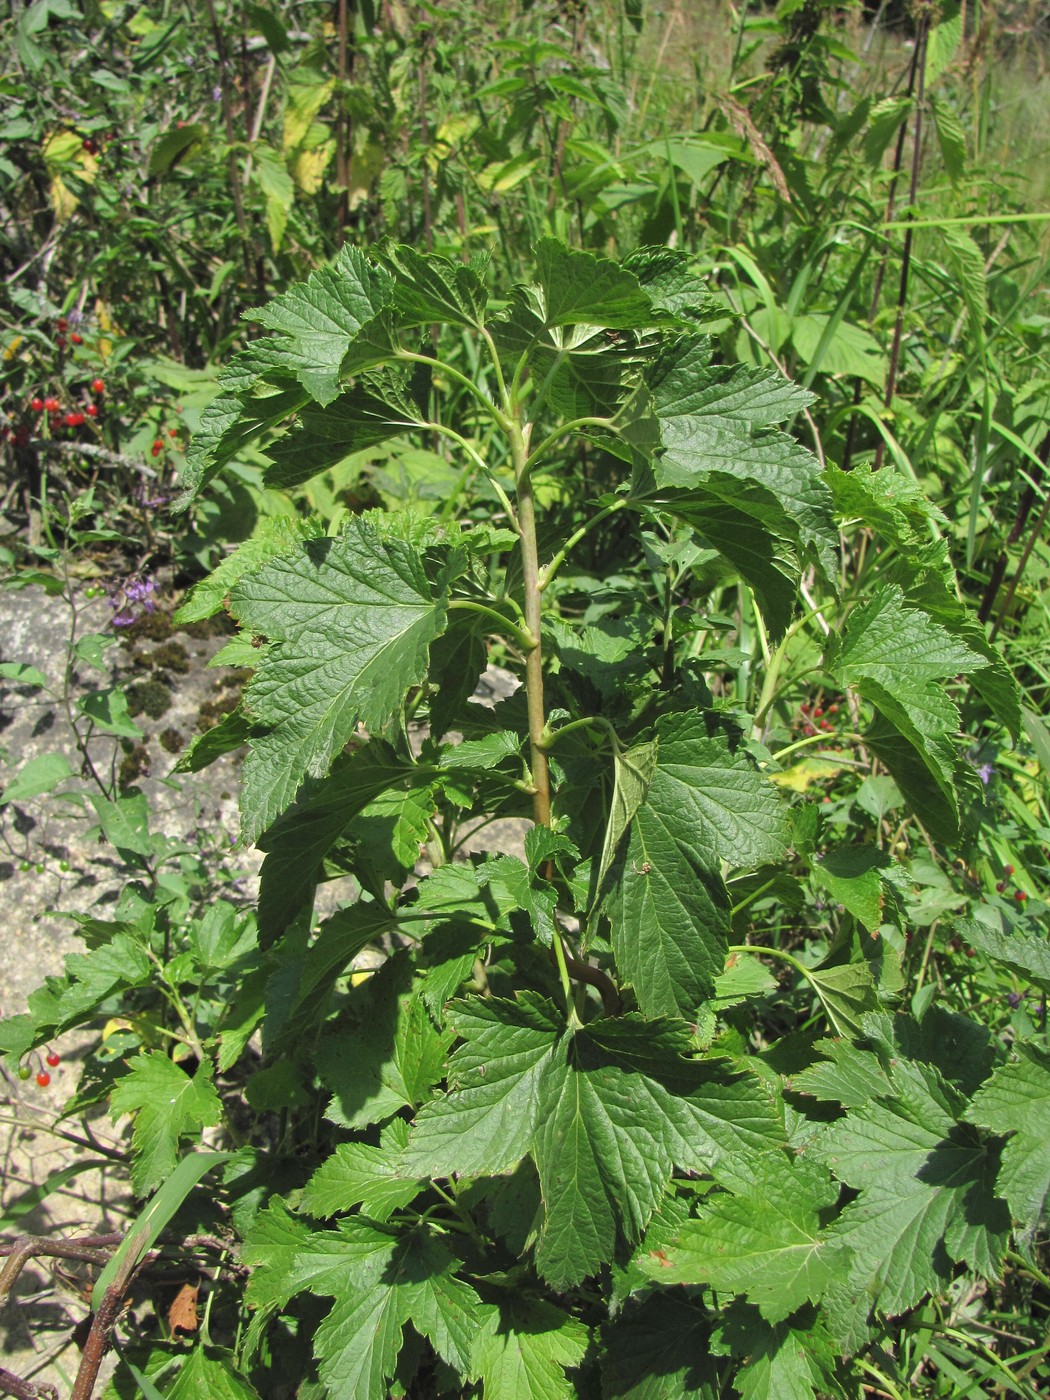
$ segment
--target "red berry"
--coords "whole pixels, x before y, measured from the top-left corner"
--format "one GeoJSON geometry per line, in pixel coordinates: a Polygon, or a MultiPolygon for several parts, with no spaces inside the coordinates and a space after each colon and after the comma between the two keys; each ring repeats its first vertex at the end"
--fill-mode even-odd
{"type": "Polygon", "coordinates": [[[82,337],[75,332],[70,335],[71,344],[80,345],[83,343],[82,337]]]}
{"type": "Polygon", "coordinates": [[[170,437],[174,439],[178,437],[178,429],[174,428],[169,428],[168,432],[170,437]]]}
{"type": "Polygon", "coordinates": [[[81,412],[70,412],[65,415],[64,421],[67,426],[72,427],[76,427],[82,425],[85,420],[85,415],[81,412]]]}
{"type": "Polygon", "coordinates": [[[41,1071],[36,1076],[36,1083],[42,1088],[47,1088],[51,1081],[51,1075],[46,1071],[41,1071]]]}
{"type": "Polygon", "coordinates": [[[58,1066],[60,1062],[60,1056],[53,1050],[46,1055],[46,1063],[53,1068],[58,1066]]]}
{"type": "Polygon", "coordinates": [[[45,407],[45,402],[38,397],[34,397],[31,401],[30,407],[34,412],[39,413],[43,411],[45,407]]]}
{"type": "Polygon", "coordinates": [[[830,715],[834,715],[838,713],[839,708],[837,704],[833,704],[828,707],[828,712],[830,715]]]}
{"type": "Polygon", "coordinates": [[[824,713],[823,708],[818,706],[813,711],[813,716],[818,719],[822,717],[823,713],[824,713]]]}
{"type": "Polygon", "coordinates": [[[102,395],[105,391],[105,382],[100,378],[96,378],[91,381],[91,389],[95,394],[102,395]]]}
{"type": "Polygon", "coordinates": [[[1022,903],[1026,901],[1028,897],[1027,892],[1021,888],[1015,891],[1014,897],[1016,901],[1022,903]]]}
{"type": "Polygon", "coordinates": [[[83,148],[85,152],[91,155],[97,155],[98,149],[97,143],[92,138],[88,138],[83,141],[83,148]]]}
{"type": "Polygon", "coordinates": [[[48,397],[43,402],[43,408],[50,413],[59,412],[61,407],[59,400],[53,397],[48,397]]]}
{"type": "Polygon", "coordinates": [[[1001,894],[1006,890],[1006,881],[998,881],[995,886],[996,891],[1001,894]]]}
{"type": "Polygon", "coordinates": [[[93,418],[97,417],[99,412],[98,406],[94,403],[90,403],[85,407],[85,412],[88,417],[93,418]]]}
{"type": "Polygon", "coordinates": [[[823,718],[820,722],[820,729],[826,732],[831,730],[832,726],[830,722],[823,718]]]}
{"type": "Polygon", "coordinates": [[[1008,879],[1014,875],[1015,871],[1015,867],[1011,864],[1004,864],[1002,871],[1003,876],[1008,879]]]}

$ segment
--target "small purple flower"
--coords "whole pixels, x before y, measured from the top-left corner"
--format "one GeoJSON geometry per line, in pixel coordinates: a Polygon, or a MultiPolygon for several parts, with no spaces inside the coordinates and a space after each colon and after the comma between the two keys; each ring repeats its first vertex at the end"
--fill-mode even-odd
{"type": "Polygon", "coordinates": [[[978,766],[977,771],[979,777],[984,785],[988,786],[995,772],[994,764],[986,762],[978,766]]]}
{"type": "Polygon", "coordinates": [[[151,614],[156,609],[154,580],[147,576],[129,578],[110,587],[109,606],[114,610],[113,625],[117,627],[129,627],[137,620],[136,605],[151,614]]]}
{"type": "Polygon", "coordinates": [[[1016,1009],[1024,999],[1024,994],[1012,991],[1007,994],[1007,1002],[1011,1008],[1016,1009]]]}
{"type": "Polygon", "coordinates": [[[68,312],[67,318],[69,325],[75,327],[83,323],[84,318],[82,310],[74,308],[68,312]]]}
{"type": "Polygon", "coordinates": [[[222,88],[217,84],[212,87],[212,100],[215,102],[219,102],[222,97],[222,88]]]}

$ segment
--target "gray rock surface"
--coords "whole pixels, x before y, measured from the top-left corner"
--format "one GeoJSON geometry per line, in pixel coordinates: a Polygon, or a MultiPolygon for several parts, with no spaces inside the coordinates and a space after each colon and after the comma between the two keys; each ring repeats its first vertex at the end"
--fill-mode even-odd
{"type": "MultiPolygon", "coordinates": [[[[0,808],[0,1016],[23,1012],[28,995],[48,976],[61,974],[66,954],[84,949],[65,911],[105,913],[130,877],[115,849],[99,841],[94,811],[62,800],[59,793],[88,792],[91,785],[78,775],[61,783],[56,793],[12,802],[0,808]]],[[[24,1231],[55,1238],[123,1230],[131,1204],[124,1169],[114,1167],[91,1141],[119,1150],[120,1133],[101,1112],[90,1122],[86,1139],[77,1120],[56,1123],[57,1112],[75,1083],[77,1061],[96,1034],[72,1032],[55,1047],[63,1062],[50,1070],[52,1084],[42,1089],[33,1077],[24,1082],[6,1073],[0,1087],[0,1238],[24,1231]],[[58,1172],[69,1173],[46,1193],[39,1188],[58,1172]]],[[[237,826],[238,759],[230,755],[196,776],[169,777],[176,758],[159,744],[160,733],[173,728],[188,742],[196,732],[200,710],[230,695],[229,673],[206,668],[222,639],[174,634],[189,662],[185,674],[172,673],[171,706],[162,717],[136,719],[145,736],[135,762],[145,765],[135,784],[149,796],[152,828],[206,852],[218,878],[238,880],[237,888],[250,898],[257,855],[229,850],[237,826]]],[[[0,593],[0,661],[31,664],[48,678],[49,691],[0,680],[0,790],[30,761],[44,754],[63,753],[75,773],[82,767],[66,712],[66,699],[112,682],[151,676],[132,658],[151,654],[165,642],[126,636],[105,651],[106,673],[81,664],[75,691],[63,697],[63,678],[71,625],[70,607],[37,587],[0,593]]],[[[27,1266],[0,1317],[0,1366],[68,1394],[80,1360],[71,1330],[87,1313],[83,1266],[43,1260],[27,1266]]],[[[103,598],[78,600],[77,635],[111,630],[112,609],[103,598]]],[[[127,757],[118,740],[99,736],[90,745],[92,760],[102,774],[114,772],[127,757]]]]}

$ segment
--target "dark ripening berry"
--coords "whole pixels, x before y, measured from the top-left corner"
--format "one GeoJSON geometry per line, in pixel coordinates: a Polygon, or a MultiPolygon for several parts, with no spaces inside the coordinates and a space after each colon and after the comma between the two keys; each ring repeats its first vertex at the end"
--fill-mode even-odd
{"type": "Polygon", "coordinates": [[[1001,894],[1001,893],[1005,892],[1007,886],[1005,881],[998,881],[995,886],[996,891],[1001,894]]]}
{"type": "Polygon", "coordinates": [[[33,412],[39,413],[43,411],[45,407],[45,401],[35,396],[31,401],[30,406],[33,412]]]}
{"type": "Polygon", "coordinates": [[[51,1075],[46,1071],[41,1071],[36,1076],[36,1083],[42,1088],[47,1088],[51,1081],[51,1075]]]}
{"type": "Polygon", "coordinates": [[[56,320],[56,327],[59,332],[65,332],[68,328],[68,319],[63,317],[56,320]]]}
{"type": "Polygon", "coordinates": [[[52,1050],[46,1055],[46,1063],[52,1068],[57,1067],[60,1063],[60,1056],[52,1050]]]}
{"type": "Polygon", "coordinates": [[[1015,874],[1015,867],[1011,864],[1007,864],[1003,866],[1002,873],[1005,879],[1009,879],[1015,874]]]}
{"type": "Polygon", "coordinates": [[[91,381],[90,387],[93,393],[100,395],[104,393],[105,389],[105,382],[100,378],[96,378],[91,381]]]}

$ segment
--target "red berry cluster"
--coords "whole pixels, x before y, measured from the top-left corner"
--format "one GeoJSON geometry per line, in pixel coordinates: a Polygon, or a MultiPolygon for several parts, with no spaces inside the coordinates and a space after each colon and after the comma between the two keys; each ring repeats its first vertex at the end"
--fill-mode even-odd
{"type": "MultiPolygon", "coordinates": [[[[99,403],[93,399],[83,403],[82,407],[71,406],[65,410],[59,399],[52,395],[42,398],[37,394],[28,402],[28,408],[33,414],[40,415],[47,412],[52,432],[62,427],[73,429],[83,426],[87,419],[98,419],[101,410],[99,403]]],[[[98,398],[104,394],[106,387],[103,379],[96,377],[90,383],[90,391],[98,398]]],[[[27,428],[25,439],[28,443],[29,435],[27,428]]]]}
{"type": "MultiPolygon", "coordinates": [[[[158,435],[153,442],[151,449],[151,454],[155,459],[162,454],[166,450],[169,445],[165,440],[163,436],[158,435]]],[[[180,432],[179,428],[175,427],[168,427],[167,432],[168,438],[174,440],[178,439],[180,432]]],[[[176,410],[181,412],[181,406],[176,410]]]]}
{"type": "Polygon", "coordinates": [[[795,725],[806,738],[819,732],[830,733],[835,729],[835,718],[840,710],[837,700],[825,705],[819,702],[802,703],[799,708],[801,713],[795,725]]]}
{"type": "MultiPolygon", "coordinates": [[[[41,1067],[35,1075],[37,1085],[42,1088],[46,1088],[50,1085],[52,1076],[48,1070],[41,1067]]],[[[47,1066],[55,1069],[61,1062],[60,1056],[54,1050],[49,1048],[45,1058],[47,1066]]],[[[33,1074],[31,1066],[23,1063],[18,1070],[18,1076],[23,1082],[28,1081],[33,1074]]]]}
{"type": "MultiPolygon", "coordinates": [[[[1003,894],[1008,890],[1009,882],[1015,873],[1015,867],[1011,864],[1005,864],[1002,869],[1002,878],[995,885],[997,893],[1003,894]]],[[[1027,891],[1020,887],[1013,889],[1013,897],[1016,902],[1023,905],[1029,897],[1027,891]]]]}

